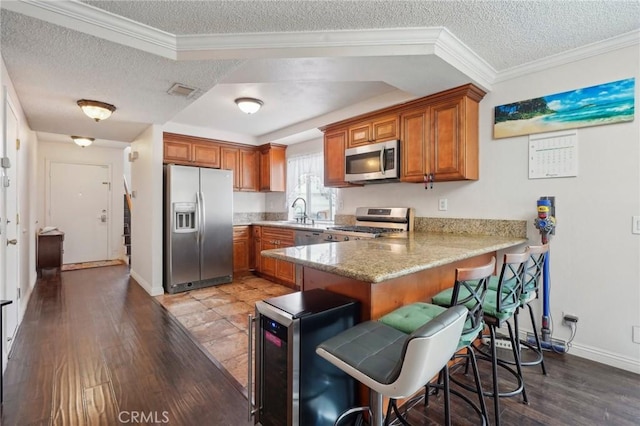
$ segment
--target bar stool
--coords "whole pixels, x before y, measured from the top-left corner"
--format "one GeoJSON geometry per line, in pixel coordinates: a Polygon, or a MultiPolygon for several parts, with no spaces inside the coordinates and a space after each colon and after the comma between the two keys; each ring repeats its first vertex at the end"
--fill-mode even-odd
{"type": "MultiPolygon", "coordinates": [[[[467,309],[463,306],[457,306],[445,311],[409,335],[377,321],[369,321],[361,323],[320,344],[316,349],[316,353],[366,386],[370,389],[369,406],[348,410],[345,414],[351,415],[355,410],[370,411],[372,415],[370,424],[374,426],[382,426],[382,400],[383,396],[393,399],[405,398],[414,394],[442,369],[446,366],[457,347],[467,315],[467,309]]],[[[344,417],[340,416],[335,424],[339,423],[344,417]]],[[[445,391],[445,399],[448,395],[448,385],[445,391]]],[[[384,424],[389,420],[389,411],[384,424]]]]}
{"type": "MultiPolygon", "coordinates": [[[[481,418],[484,425],[488,422],[487,411],[483,396],[483,392],[478,371],[476,358],[471,344],[477,339],[484,328],[482,305],[485,297],[489,277],[493,274],[495,266],[495,257],[487,264],[479,267],[465,268],[457,268],[455,277],[454,286],[440,293],[442,305],[419,302],[401,307],[380,318],[381,322],[406,333],[410,333],[429,321],[443,311],[452,306],[465,306],[468,310],[467,318],[455,353],[451,359],[465,358],[471,363],[476,387],[473,391],[477,393],[479,401],[478,406],[465,395],[451,388],[450,393],[459,397],[472,407],[481,418]]],[[[439,387],[440,380],[449,381],[448,371],[441,371],[438,380],[438,385],[427,384],[425,391],[425,405],[428,405],[429,387],[439,387]]],[[[445,418],[449,419],[449,412],[445,403],[445,418]]]]}
{"type": "MultiPolygon", "coordinates": [[[[514,328],[515,335],[519,337],[519,318],[520,308],[528,307],[534,338],[535,345],[525,339],[520,339],[520,344],[518,348],[520,351],[522,344],[534,353],[535,357],[531,360],[525,362],[520,355],[520,365],[523,366],[541,365],[542,373],[546,376],[546,369],[544,363],[543,350],[541,345],[536,322],[533,313],[531,302],[539,297],[540,278],[542,275],[543,267],[549,248],[548,244],[536,246],[527,246],[530,253],[530,258],[526,266],[522,292],[520,299],[520,306],[516,311],[514,318],[514,328]]],[[[499,280],[499,276],[492,276],[489,281],[489,290],[497,290],[499,280]]],[[[515,361],[508,359],[502,361],[511,365],[515,365],[515,361]]]]}
{"type": "MultiPolygon", "coordinates": [[[[535,342],[535,346],[530,343],[527,339],[521,340],[520,344],[524,345],[535,353],[536,357],[532,360],[526,361],[520,360],[522,366],[527,366],[540,365],[544,375],[547,375],[544,361],[543,350],[541,345],[531,303],[539,297],[540,278],[542,275],[544,262],[549,250],[548,244],[534,246],[529,246],[530,259],[526,267],[522,293],[520,299],[520,308],[527,307],[529,312],[531,324],[535,342]]],[[[519,324],[518,326],[519,308],[514,318],[514,326],[517,337],[519,335],[519,324]]]]}
{"type": "Polygon", "coordinates": [[[494,400],[495,425],[500,425],[500,418],[499,397],[511,397],[522,393],[523,403],[528,404],[528,401],[521,368],[518,343],[519,339],[514,336],[513,328],[508,320],[512,318],[520,305],[520,300],[525,274],[526,265],[530,257],[528,247],[523,253],[505,254],[501,272],[498,278],[497,288],[488,290],[482,306],[484,314],[484,321],[489,330],[490,338],[489,347],[490,353],[488,354],[479,349],[481,359],[491,360],[493,388],[491,392],[485,392],[485,395],[492,396],[494,400]],[[497,357],[496,336],[496,329],[503,326],[507,326],[511,346],[516,368],[514,371],[504,360],[497,357]],[[498,365],[509,373],[516,379],[516,385],[511,391],[500,391],[498,381],[498,365]]]}

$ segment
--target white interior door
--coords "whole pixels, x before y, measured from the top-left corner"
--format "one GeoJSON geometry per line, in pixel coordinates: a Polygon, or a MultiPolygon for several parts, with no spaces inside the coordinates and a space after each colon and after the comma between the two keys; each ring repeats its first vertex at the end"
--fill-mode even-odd
{"type": "Polygon", "coordinates": [[[4,169],[5,179],[5,196],[6,216],[2,218],[5,222],[5,237],[1,243],[5,245],[6,266],[5,285],[2,294],[2,298],[14,302],[4,308],[5,337],[7,342],[7,354],[18,323],[19,301],[18,289],[20,284],[19,269],[19,232],[18,214],[17,169],[18,162],[17,157],[18,121],[15,112],[5,97],[5,103],[6,155],[9,159],[10,167],[4,169]]]}
{"type": "Polygon", "coordinates": [[[48,226],[54,226],[65,233],[63,263],[76,263],[105,260],[109,259],[109,238],[110,210],[109,206],[110,192],[110,168],[104,165],[77,164],[57,162],[51,162],[50,165],[48,226]]]}

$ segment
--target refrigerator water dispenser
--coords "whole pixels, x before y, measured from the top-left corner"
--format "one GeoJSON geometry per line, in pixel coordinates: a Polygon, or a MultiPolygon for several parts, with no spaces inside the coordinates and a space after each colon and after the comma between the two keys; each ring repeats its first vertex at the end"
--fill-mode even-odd
{"type": "Polygon", "coordinates": [[[173,207],[174,217],[174,232],[180,233],[193,232],[197,231],[196,212],[196,203],[174,203],[173,207]]]}

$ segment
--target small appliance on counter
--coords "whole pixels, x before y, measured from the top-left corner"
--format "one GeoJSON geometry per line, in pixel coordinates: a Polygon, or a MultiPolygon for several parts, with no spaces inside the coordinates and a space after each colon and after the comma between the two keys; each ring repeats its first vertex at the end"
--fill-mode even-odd
{"type": "Polygon", "coordinates": [[[164,288],[169,294],[225,283],[232,282],[233,266],[233,177],[232,171],[174,165],[165,166],[164,196],[165,206],[164,217],[165,223],[164,246],[164,288]]]}
{"type": "MultiPolygon", "coordinates": [[[[298,292],[257,302],[255,311],[257,327],[255,359],[255,409],[252,402],[252,380],[251,361],[249,365],[248,397],[250,414],[255,414],[254,422],[266,426],[312,425],[321,426],[331,426],[342,412],[356,405],[356,394],[357,384],[355,380],[316,354],[315,349],[322,342],[355,325],[360,318],[360,303],[353,299],[323,289],[316,289],[303,292],[298,292]]],[[[254,327],[251,319],[249,330],[249,353],[251,354],[254,327]]]]}

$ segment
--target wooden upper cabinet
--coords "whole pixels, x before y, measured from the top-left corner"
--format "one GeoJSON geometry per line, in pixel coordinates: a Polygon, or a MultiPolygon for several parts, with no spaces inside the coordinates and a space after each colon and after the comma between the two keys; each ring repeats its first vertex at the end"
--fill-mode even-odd
{"type": "Polygon", "coordinates": [[[253,149],[239,149],[239,156],[240,171],[239,175],[240,179],[239,186],[239,191],[250,191],[257,192],[259,189],[259,152],[253,149]]]}
{"type": "Polygon", "coordinates": [[[371,124],[368,122],[364,123],[349,127],[349,135],[348,140],[347,147],[351,148],[354,147],[364,145],[371,143],[371,124]]]}
{"type": "Polygon", "coordinates": [[[467,96],[463,96],[456,99],[445,100],[431,105],[430,110],[431,129],[430,140],[429,164],[431,171],[435,176],[435,181],[475,180],[479,179],[479,162],[478,153],[479,149],[478,132],[478,109],[479,103],[467,96]]]}
{"type": "Polygon", "coordinates": [[[233,171],[233,187],[237,192],[240,188],[240,162],[239,149],[230,147],[221,147],[221,168],[225,170],[229,170],[233,171]]]}
{"type": "Polygon", "coordinates": [[[221,168],[220,157],[220,146],[211,140],[189,136],[169,133],[163,133],[163,162],[212,168],[221,168]]]}
{"type": "Polygon", "coordinates": [[[226,170],[232,170],[234,174],[234,191],[252,191],[257,192],[259,188],[259,159],[260,153],[257,147],[191,136],[168,133],[164,133],[164,155],[163,162],[202,167],[219,168],[226,170]]]}
{"type": "Polygon", "coordinates": [[[374,119],[355,124],[349,127],[348,134],[347,148],[351,148],[376,142],[380,142],[399,138],[399,119],[398,114],[392,115],[374,119]]]}
{"type": "Polygon", "coordinates": [[[195,166],[199,166],[213,168],[220,168],[221,164],[220,160],[221,152],[221,146],[210,143],[194,143],[192,146],[192,161],[195,166]]]}
{"type": "Polygon", "coordinates": [[[234,191],[258,191],[258,151],[251,149],[242,149],[231,147],[221,147],[222,169],[234,171],[234,191]]]}
{"type": "Polygon", "coordinates": [[[324,138],[324,187],[341,187],[352,186],[345,182],[345,149],[347,137],[347,130],[343,129],[325,133],[324,138]]]}
{"type": "Polygon", "coordinates": [[[435,181],[478,180],[478,103],[466,96],[458,96],[443,100],[403,113],[401,117],[402,134],[401,139],[401,182],[423,182],[426,174],[432,174],[435,181]]]}
{"type": "Polygon", "coordinates": [[[260,191],[271,192],[284,192],[286,188],[286,146],[273,144],[267,144],[260,147],[260,180],[259,185],[260,191]]]}
{"type": "Polygon", "coordinates": [[[164,151],[163,157],[165,163],[169,163],[190,164],[192,156],[192,144],[189,142],[185,142],[165,139],[163,152],[164,151]]]}
{"type": "Polygon", "coordinates": [[[415,110],[406,112],[401,115],[401,145],[400,149],[401,155],[401,181],[406,182],[422,182],[425,176],[428,172],[428,165],[429,160],[428,155],[430,126],[429,125],[429,108],[422,107],[415,110]]]}

